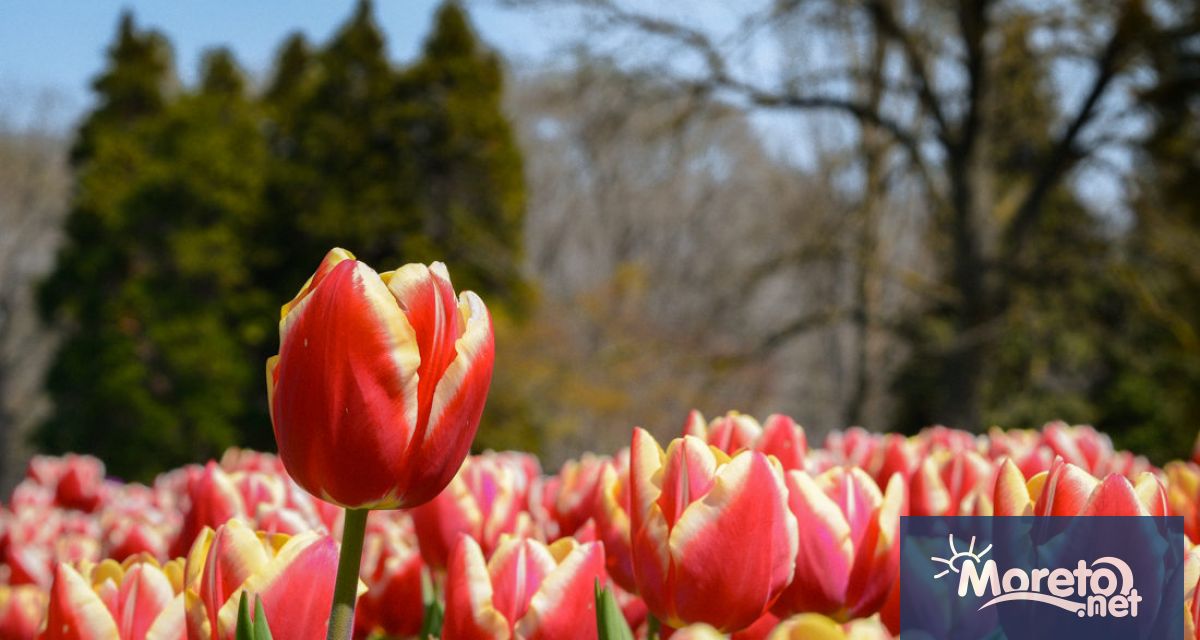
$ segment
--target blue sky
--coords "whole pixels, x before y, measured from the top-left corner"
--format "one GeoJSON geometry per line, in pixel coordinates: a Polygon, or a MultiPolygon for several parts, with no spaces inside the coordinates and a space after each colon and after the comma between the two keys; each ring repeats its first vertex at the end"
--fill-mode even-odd
{"type": "MultiPolygon", "coordinates": [[[[119,15],[124,8],[132,9],[140,26],[150,26],[165,32],[175,47],[177,69],[186,82],[194,79],[201,54],[210,46],[229,45],[245,68],[253,73],[269,71],[276,48],[286,35],[298,29],[317,42],[324,41],[352,12],[355,1],[325,2],[299,2],[292,0],[205,1],[171,0],[139,0],[120,2],[97,0],[6,0],[0,12],[0,112],[27,110],[36,94],[48,88],[62,95],[61,117],[74,118],[90,103],[90,81],[103,67],[105,51],[114,34],[119,15]]],[[[563,18],[544,15],[536,16],[501,9],[488,2],[468,3],[474,22],[484,39],[512,59],[539,59],[554,49],[541,22],[563,18]]],[[[439,0],[375,0],[376,15],[387,35],[391,58],[400,61],[412,59],[418,52],[439,0]]]]}

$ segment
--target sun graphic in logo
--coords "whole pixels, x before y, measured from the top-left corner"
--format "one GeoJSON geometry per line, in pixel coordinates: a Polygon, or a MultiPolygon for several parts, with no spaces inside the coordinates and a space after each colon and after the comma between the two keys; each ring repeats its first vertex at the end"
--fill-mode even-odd
{"type": "Polygon", "coordinates": [[[933,578],[938,579],[952,572],[957,574],[965,561],[969,560],[977,565],[982,562],[982,557],[988,553],[992,547],[990,544],[978,553],[974,553],[974,548],[976,539],[973,535],[970,540],[969,548],[964,551],[959,551],[955,545],[954,534],[949,534],[949,546],[951,554],[950,558],[931,557],[932,561],[945,564],[948,568],[936,574],[933,578]]]}

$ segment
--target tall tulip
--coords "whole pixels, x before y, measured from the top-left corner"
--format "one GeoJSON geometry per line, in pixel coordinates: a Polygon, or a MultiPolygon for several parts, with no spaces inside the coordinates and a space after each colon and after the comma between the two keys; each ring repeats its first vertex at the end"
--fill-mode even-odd
{"type": "Polygon", "coordinates": [[[758,451],[744,450],[732,457],[690,435],[672,441],[665,454],[649,432],[635,428],[631,450],[631,532],[635,575],[638,588],[650,611],[666,624],[677,628],[693,623],[706,623],[727,633],[749,626],[767,610],[792,577],[798,545],[797,523],[787,505],[787,492],[779,463],[758,451]]]}
{"type": "Polygon", "coordinates": [[[460,466],[475,435],[491,381],[495,344],[490,316],[480,297],[468,291],[457,298],[444,264],[409,264],[381,275],[343,249],[331,250],[296,297],[281,309],[280,352],[267,362],[269,405],[281,460],[289,473],[309,493],[347,509],[329,638],[349,638],[353,628],[353,607],[367,510],[412,507],[429,501],[447,485],[460,466]]]}

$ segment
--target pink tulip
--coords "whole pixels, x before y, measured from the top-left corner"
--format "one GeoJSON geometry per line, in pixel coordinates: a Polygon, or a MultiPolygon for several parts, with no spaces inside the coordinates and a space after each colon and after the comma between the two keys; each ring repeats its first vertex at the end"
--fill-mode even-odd
{"type": "Polygon", "coordinates": [[[480,546],[471,538],[462,535],[453,551],[447,575],[444,638],[456,640],[554,640],[565,638],[584,640],[596,638],[594,587],[596,580],[603,580],[604,550],[600,543],[579,543],[571,538],[563,538],[548,546],[536,540],[506,537],[486,564],[480,546]]]}
{"type": "Polygon", "coordinates": [[[862,469],[837,467],[814,477],[804,472],[793,471],[787,474],[788,504],[802,531],[793,580],[776,603],[773,611],[780,616],[805,612],[819,613],[844,621],[873,614],[880,609],[892,584],[898,579],[899,520],[904,504],[904,481],[900,475],[893,475],[882,495],[872,479],[862,469]]]}
{"type": "Polygon", "coordinates": [[[133,558],[123,564],[108,560],[96,565],[85,563],[78,570],[65,563],[58,565],[50,597],[45,628],[39,636],[39,640],[184,640],[186,633],[184,622],[184,597],[180,591],[183,570],[181,561],[174,561],[160,567],[153,559],[133,558]]]}
{"type": "Polygon", "coordinates": [[[501,534],[532,533],[532,525],[528,515],[521,511],[523,500],[520,490],[524,485],[524,476],[515,468],[489,456],[471,456],[465,461],[458,473],[443,492],[431,501],[411,510],[412,517],[422,556],[429,567],[442,569],[446,567],[452,550],[459,535],[465,533],[479,542],[486,554],[490,554],[499,542],[501,534]]]}
{"type": "Polygon", "coordinates": [[[1048,473],[1034,507],[1034,515],[1067,516],[1081,515],[1096,516],[1167,515],[1167,492],[1157,477],[1148,472],[1141,473],[1134,484],[1118,473],[1111,473],[1101,480],[1061,458],[1057,458],[1048,473]]]}
{"type": "Polygon", "coordinates": [[[204,467],[193,466],[187,467],[186,486],[186,508],[182,526],[170,550],[170,556],[179,557],[186,555],[201,532],[207,528],[218,528],[233,518],[243,518],[247,515],[244,501],[232,478],[213,461],[209,461],[204,467]]]}
{"type": "Polygon", "coordinates": [[[494,348],[491,319],[480,297],[466,291],[457,300],[444,264],[411,264],[381,275],[340,248],[331,251],[293,301],[283,307],[280,328],[280,354],[267,361],[269,404],[281,459],[294,480],[316,497],[352,509],[385,509],[417,506],[432,499],[446,486],[460,466],[475,435],[491,380],[494,348]]]}
{"type": "Polygon", "coordinates": [[[273,637],[282,640],[318,640],[324,637],[333,597],[333,586],[338,557],[338,545],[333,539],[310,531],[291,537],[281,534],[258,536],[241,519],[232,519],[214,531],[207,528],[198,536],[187,558],[184,585],[186,601],[188,640],[229,640],[234,637],[240,596],[244,591],[253,602],[254,596],[261,596],[273,637]]]}
{"type": "Polygon", "coordinates": [[[745,450],[731,457],[691,435],[672,441],[665,454],[650,434],[639,428],[634,431],[630,456],[631,508],[631,538],[637,587],[651,612],[667,625],[678,628],[693,623],[706,623],[723,631],[735,631],[754,623],[768,608],[791,579],[798,542],[796,520],[787,507],[787,493],[780,464],[760,452],[745,450]]]}

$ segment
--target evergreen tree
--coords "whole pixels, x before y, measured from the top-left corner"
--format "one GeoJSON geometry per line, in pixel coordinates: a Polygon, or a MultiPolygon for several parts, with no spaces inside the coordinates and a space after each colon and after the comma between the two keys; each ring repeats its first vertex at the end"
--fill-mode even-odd
{"type": "MultiPolygon", "coordinates": [[[[266,154],[252,106],[243,93],[244,81],[227,51],[208,55],[196,94],[127,102],[122,94],[101,94],[101,108],[80,133],[90,153],[81,157],[79,191],[68,223],[72,233],[57,270],[45,287],[46,310],[69,323],[70,333],[48,378],[56,410],[38,434],[43,447],[54,451],[77,450],[98,453],[118,475],[145,478],[164,467],[211,456],[237,441],[261,377],[249,359],[247,346],[266,342],[268,334],[259,318],[271,315],[271,301],[255,289],[247,237],[260,207],[260,166],[266,154]],[[157,110],[131,110],[137,119],[117,120],[108,106],[125,102],[158,105],[157,110]]],[[[162,53],[146,43],[162,42],[156,35],[135,33],[126,17],[114,52],[138,51],[158,60],[162,53]]],[[[156,67],[115,54],[106,78],[126,78],[156,67]]],[[[130,77],[120,82],[97,82],[98,89],[161,86],[161,79],[130,77]]]]}
{"type": "Polygon", "coordinates": [[[291,297],[329,247],[342,245],[382,270],[412,261],[447,260],[459,287],[475,287],[497,312],[511,310],[522,285],[517,267],[522,194],[520,159],[500,109],[502,78],[499,62],[478,44],[456,4],[443,9],[423,60],[404,72],[387,60],[385,43],[368,2],[363,0],[344,26],[319,50],[297,35],[284,42],[274,74],[261,97],[248,95],[245,79],[229,51],[217,50],[206,55],[196,88],[176,91],[169,49],[160,35],[138,30],[129,14],[122,17],[107,67],[95,83],[98,106],[81,127],[75,153],[78,184],[59,265],[42,290],[44,312],[67,328],[67,338],[48,378],[55,409],[37,436],[44,449],[98,453],[117,475],[144,478],[165,467],[215,456],[232,443],[269,449],[272,441],[262,374],[263,361],[277,350],[278,306],[291,297]]]}
{"type": "Polygon", "coordinates": [[[509,311],[519,309],[527,292],[520,272],[522,220],[525,207],[522,166],[513,134],[502,110],[503,74],[499,59],[479,44],[459,3],[450,0],[439,8],[421,60],[403,76],[398,90],[407,107],[406,116],[410,136],[423,151],[415,157],[417,164],[419,233],[409,234],[404,245],[405,255],[420,260],[443,259],[456,266],[456,280],[462,287],[488,292],[497,303],[506,303],[509,311]]]}

